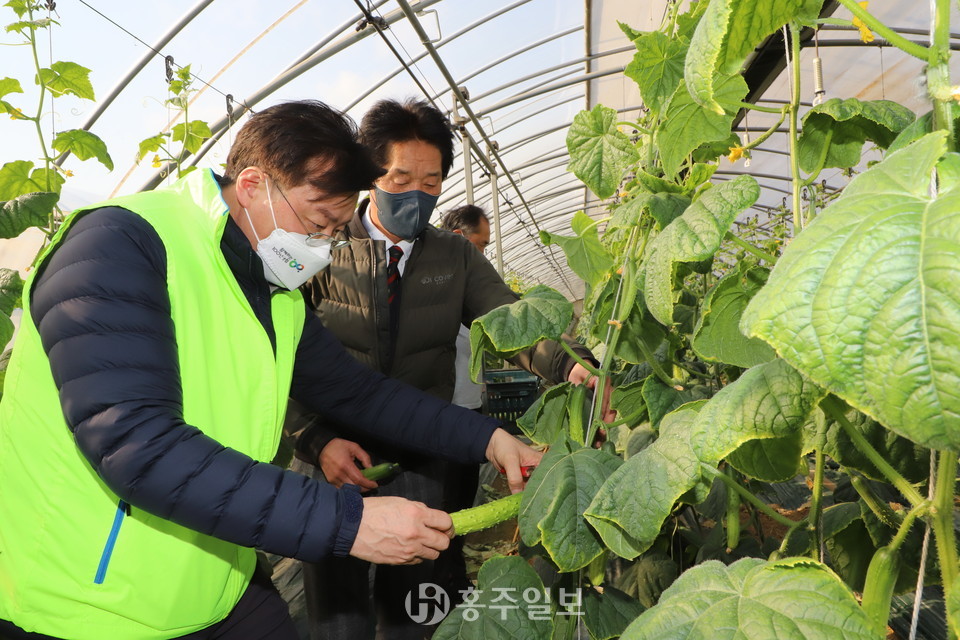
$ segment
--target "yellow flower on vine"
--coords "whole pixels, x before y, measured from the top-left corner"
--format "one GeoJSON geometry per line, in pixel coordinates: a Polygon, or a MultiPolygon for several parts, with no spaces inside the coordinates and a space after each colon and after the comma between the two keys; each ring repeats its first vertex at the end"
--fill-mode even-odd
{"type": "Polygon", "coordinates": [[[155,155],[152,162],[152,167],[155,168],[160,168],[162,164],[159,155],[155,155]]]}
{"type": "MultiPolygon", "coordinates": [[[[857,17],[853,17],[852,22],[853,26],[858,27],[861,41],[865,43],[870,43],[876,38],[867,25],[863,21],[857,17]]],[[[869,4],[869,0],[865,0],[858,3],[865,10],[869,4]]]]}
{"type": "Polygon", "coordinates": [[[729,153],[727,157],[730,162],[733,163],[740,159],[744,154],[744,149],[741,145],[737,145],[730,148],[729,153]]]}
{"type": "Polygon", "coordinates": [[[66,177],[73,177],[74,175],[73,171],[68,169],[64,172],[66,177]]]}
{"type": "Polygon", "coordinates": [[[12,107],[10,111],[9,110],[11,120],[15,120],[26,119],[25,114],[18,108],[12,107]]]}

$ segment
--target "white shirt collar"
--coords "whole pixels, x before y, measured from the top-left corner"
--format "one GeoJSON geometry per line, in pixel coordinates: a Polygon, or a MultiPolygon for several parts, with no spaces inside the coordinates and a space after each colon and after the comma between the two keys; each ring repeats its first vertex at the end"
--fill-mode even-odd
{"type": "Polygon", "coordinates": [[[403,275],[406,263],[410,255],[416,239],[412,241],[404,240],[395,243],[391,240],[370,220],[369,208],[361,215],[361,222],[372,240],[385,242],[387,251],[394,245],[399,246],[403,252],[402,256],[398,264],[398,269],[401,275],[403,275]]]}

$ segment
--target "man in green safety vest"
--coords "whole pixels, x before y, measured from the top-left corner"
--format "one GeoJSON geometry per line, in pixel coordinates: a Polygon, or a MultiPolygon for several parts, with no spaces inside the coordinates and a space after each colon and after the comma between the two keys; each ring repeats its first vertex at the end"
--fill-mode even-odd
{"type": "Polygon", "coordinates": [[[506,469],[515,488],[521,487],[521,465],[537,464],[540,455],[499,428],[496,421],[453,406],[375,372],[354,360],[306,307],[297,287],[328,265],[340,244],[331,237],[351,219],[359,193],[383,173],[358,141],[356,126],[344,115],[317,101],[281,103],[253,115],[236,137],[222,177],[197,169],[169,187],[108,201],[72,214],[42,254],[23,291],[23,316],[0,407],[0,637],[143,640],[177,638],[296,639],[285,603],[257,566],[254,548],[308,561],[347,555],[376,563],[411,564],[436,557],[448,544],[453,529],[448,514],[398,497],[363,498],[352,484],[338,488],[268,464],[276,452],[289,395],[310,409],[352,426],[357,436],[372,437],[428,455],[465,463],[488,460],[506,469]]]}

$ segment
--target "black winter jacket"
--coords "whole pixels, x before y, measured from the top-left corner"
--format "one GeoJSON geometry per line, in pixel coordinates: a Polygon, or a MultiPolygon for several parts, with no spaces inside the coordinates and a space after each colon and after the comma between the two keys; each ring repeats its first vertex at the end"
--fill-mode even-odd
{"type": "MultiPolygon", "coordinates": [[[[44,264],[31,294],[32,313],[50,363],[66,420],[81,451],[112,490],[131,505],[227,541],[309,561],[332,554],[346,555],[352,547],[362,513],[362,499],[353,485],[339,489],[249,457],[223,446],[183,420],[177,349],[166,285],[166,260],[163,244],[154,229],[137,214],[110,206],[89,212],[74,224],[61,245],[44,264]]],[[[358,435],[374,436],[422,453],[465,462],[481,461],[496,422],[449,405],[358,364],[305,306],[305,326],[296,356],[291,396],[310,409],[351,425],[358,435]]],[[[264,277],[262,263],[237,225],[229,219],[220,246],[248,301],[275,345],[270,312],[270,287],[264,277]]],[[[230,393],[227,374],[223,393],[230,393]]]]}

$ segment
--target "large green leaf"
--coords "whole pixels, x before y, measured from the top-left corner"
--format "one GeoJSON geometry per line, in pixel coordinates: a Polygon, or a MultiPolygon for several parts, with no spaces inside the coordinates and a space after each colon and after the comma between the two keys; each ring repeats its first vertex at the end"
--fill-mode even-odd
{"type": "Polygon", "coordinates": [[[610,395],[610,408],[616,410],[621,418],[625,418],[631,416],[642,416],[646,415],[646,404],[642,394],[642,388],[645,381],[638,381],[614,388],[610,395]]]}
{"type": "Polygon", "coordinates": [[[41,193],[29,193],[5,202],[0,202],[0,238],[14,238],[30,227],[46,227],[49,222],[49,217],[59,200],[60,195],[56,193],[39,192],[41,193]]]}
{"type": "Polygon", "coordinates": [[[875,640],[872,623],[862,611],[853,594],[826,566],[808,559],[789,559],[774,563],[749,557],[726,566],[718,561],[709,561],[685,571],[664,594],[657,605],[642,614],[623,634],[623,640],[690,640],[702,638],[716,640],[875,640]]]}
{"type": "Polygon", "coordinates": [[[619,131],[617,124],[617,114],[615,110],[599,104],[589,111],[582,111],[576,115],[567,135],[566,142],[571,159],[567,167],[600,198],[604,199],[614,194],[627,167],[638,159],[638,152],[635,146],[626,135],[619,131]]]}
{"type": "Polygon", "coordinates": [[[717,74],[738,74],[744,61],[764,39],[797,16],[804,4],[803,0],[712,0],[692,37],[684,71],[684,78],[689,91],[698,104],[719,114],[723,114],[723,109],[714,93],[714,80],[717,74]]]}
{"type": "Polygon", "coordinates": [[[628,595],[637,599],[640,604],[647,608],[653,607],[660,598],[661,594],[675,581],[680,572],[676,560],[661,552],[652,551],[642,555],[626,567],[614,583],[628,595]]]}
{"type": "MultiPolygon", "coordinates": [[[[860,433],[889,464],[912,483],[919,483],[929,478],[929,450],[885,428],[873,420],[859,414],[850,421],[860,433]]],[[[878,470],[864,453],[852,442],[844,429],[837,422],[829,421],[827,428],[824,453],[843,466],[858,471],[876,480],[887,481],[886,477],[878,470]]]]}
{"type": "Polygon", "coordinates": [[[613,212],[611,219],[608,223],[607,230],[622,228],[631,228],[642,223],[647,216],[651,216],[661,229],[667,225],[682,214],[690,204],[690,198],[674,193],[656,192],[658,193],[642,193],[618,206],[613,212]]]}
{"type": "Polygon", "coordinates": [[[576,235],[572,237],[563,236],[544,231],[540,231],[540,239],[545,245],[558,244],[566,255],[567,262],[571,269],[591,287],[596,286],[613,267],[613,258],[600,241],[596,222],[580,210],[572,217],[571,228],[576,235]]]}
{"type": "Polygon", "coordinates": [[[192,120],[187,123],[180,123],[174,126],[172,133],[172,140],[182,142],[185,149],[190,153],[195,153],[200,149],[203,144],[212,134],[208,124],[204,121],[198,120],[192,120]]]}
{"type": "Polygon", "coordinates": [[[575,408],[579,406],[581,411],[580,428],[589,421],[589,403],[584,401],[587,391],[585,387],[565,382],[551,387],[541,394],[530,408],[517,420],[517,424],[528,438],[539,445],[548,445],[556,441],[560,434],[570,434],[575,408]]]}
{"type": "Polygon", "coordinates": [[[21,299],[24,282],[20,276],[18,271],[5,268],[0,268],[0,313],[9,316],[15,308],[21,307],[21,299]]]}
{"type": "MultiPolygon", "coordinates": [[[[735,109],[731,109],[731,113],[716,113],[700,106],[682,86],[671,98],[666,108],[664,120],[657,134],[656,140],[661,156],[664,171],[669,176],[675,175],[686,157],[695,149],[709,142],[729,139],[735,109]]],[[[736,104],[744,98],[748,90],[746,83],[740,75],[716,77],[714,90],[718,101],[724,104],[736,104]]]]}
{"type": "Polygon", "coordinates": [[[838,200],[823,210],[789,246],[775,268],[768,283],[750,302],[741,322],[744,333],[766,339],[780,355],[816,382],[888,427],[928,448],[960,448],[960,339],[955,328],[960,325],[960,224],[960,189],[933,198],[928,194],[931,170],[945,151],[945,134],[935,133],[923,138],[856,177],[838,200]]]}
{"type": "Polygon", "coordinates": [[[692,37],[709,4],[709,0],[691,0],[688,8],[686,12],[680,14],[677,19],[676,35],[687,38],[688,39],[692,37]]]}
{"type": "Polygon", "coordinates": [[[623,462],[620,457],[592,448],[586,448],[574,442],[563,433],[547,453],[531,477],[523,494],[519,517],[520,532],[524,543],[531,547],[541,543],[561,572],[573,571],[586,566],[603,552],[604,548],[599,537],[583,517],[583,513],[605,481],[623,462]]]}
{"type": "Polygon", "coordinates": [[[735,382],[725,387],[705,405],[698,415],[694,430],[695,440],[692,445],[699,459],[706,464],[715,465],[744,443],[755,439],[780,438],[799,433],[811,412],[825,395],[825,391],[813,384],[782,360],[778,359],[749,369],[735,382]]]}
{"type": "Polygon", "coordinates": [[[798,432],[777,438],[761,439],[748,441],[726,457],[727,461],[735,468],[747,476],[768,482],[784,482],[799,474],[805,473],[807,468],[803,457],[804,447],[804,438],[802,432],[798,432]]]}
{"type": "Polygon", "coordinates": [[[59,193],[66,179],[53,169],[39,168],[33,170],[33,162],[19,160],[4,164],[0,170],[0,201],[6,201],[13,200],[22,195],[39,192],[54,192],[59,193]]]}
{"type": "Polygon", "coordinates": [[[43,83],[52,93],[59,95],[71,94],[83,99],[95,100],[95,93],[89,78],[90,70],[78,64],[71,62],[56,61],[48,68],[40,69],[37,84],[43,83]]]}
{"type": "Polygon", "coordinates": [[[95,158],[109,170],[113,170],[113,162],[107,150],[106,144],[97,136],[91,132],[77,129],[60,132],[52,142],[53,148],[60,152],[71,152],[80,160],[95,158]]]}
{"type": "Polygon", "coordinates": [[[469,602],[476,605],[472,607],[466,602],[457,606],[442,622],[433,636],[433,640],[550,640],[553,628],[550,606],[546,606],[548,594],[540,578],[527,561],[518,556],[492,558],[483,564],[478,574],[478,582],[474,597],[469,602]]]}
{"type": "Polygon", "coordinates": [[[882,148],[888,147],[903,130],[915,120],[915,113],[895,102],[885,100],[861,101],[855,98],[844,99],[834,98],[809,110],[804,117],[802,134],[798,141],[798,151],[800,166],[805,172],[811,173],[819,167],[826,168],[852,168],[860,163],[864,143],[869,140],[882,148]]]}
{"type": "Polygon", "coordinates": [[[573,312],[572,304],[558,292],[544,285],[538,285],[528,290],[518,302],[499,307],[474,320],[471,326],[470,335],[472,355],[471,364],[471,378],[477,380],[481,369],[485,350],[500,357],[509,358],[544,339],[558,340],[572,320],[573,312]]]}
{"type": "Polygon", "coordinates": [[[761,340],[744,336],[739,329],[741,316],[748,303],[767,281],[769,269],[741,262],[739,266],[727,274],[708,292],[703,301],[700,315],[692,342],[693,349],[702,359],[712,362],[722,362],[746,368],[769,361],[776,356],[772,348],[761,340]]]}
{"type": "Polygon", "coordinates": [[[668,100],[678,88],[684,72],[684,62],[687,52],[687,43],[684,39],[672,38],[661,32],[655,31],[642,35],[633,41],[637,49],[633,59],[624,70],[624,75],[632,79],[637,83],[644,105],[653,111],[660,112],[668,100]]]}
{"type": "MultiPolygon", "coordinates": [[[[829,537],[825,536],[825,545],[831,560],[831,565],[837,573],[851,589],[859,592],[863,591],[867,569],[875,551],[874,547],[869,542],[869,534],[862,520],[857,518],[846,527],[829,537]]],[[[856,503],[852,503],[853,507],[859,508],[856,503]]]]}
{"type": "Polygon", "coordinates": [[[665,326],[673,323],[673,299],[672,282],[676,263],[701,261],[711,257],[719,247],[727,231],[739,213],[754,203],[759,196],[759,187],[754,177],[743,175],[708,190],[679,217],[672,222],[650,243],[645,262],[645,274],[644,295],[648,307],[653,316],[665,326]]]}
{"type": "MultiPolygon", "coordinates": [[[[0,268],[0,347],[8,344],[14,333],[14,325],[9,316],[14,309],[21,306],[21,297],[24,283],[17,271],[4,268],[0,268]]],[[[3,368],[5,370],[5,360],[3,368]]]]}
{"type": "Polygon", "coordinates": [[[592,640],[609,640],[620,637],[626,627],[645,611],[645,607],[636,599],[613,587],[604,587],[602,593],[594,589],[587,590],[583,599],[584,609],[583,619],[592,640]]]}
{"type": "Polygon", "coordinates": [[[700,463],[690,443],[691,429],[698,411],[694,408],[681,408],[665,417],[660,426],[660,437],[651,445],[630,459],[613,473],[600,490],[584,514],[611,550],[622,557],[631,559],[648,549],[659,534],[663,522],[671,512],[676,501],[696,484],[700,476],[700,463]]]}
{"type": "Polygon", "coordinates": [[[18,79],[6,77],[8,78],[0,78],[0,113],[10,113],[12,117],[16,117],[21,111],[1,98],[11,93],[24,93],[18,79]]]}
{"type": "Polygon", "coordinates": [[[681,390],[668,386],[655,376],[651,375],[645,380],[641,389],[643,399],[648,412],[651,425],[655,428],[659,428],[661,420],[668,414],[684,404],[693,400],[691,394],[685,390],[681,390]]]}
{"type": "Polygon", "coordinates": [[[696,410],[688,404],[666,416],[660,424],[660,436],[653,444],[629,459],[603,486],[585,514],[612,550],[623,557],[631,558],[646,550],[656,537],[664,520],[680,497],[700,482],[701,464],[713,467],[745,443],[756,439],[783,438],[798,432],[825,393],[780,359],[750,369],[696,410]]]}

